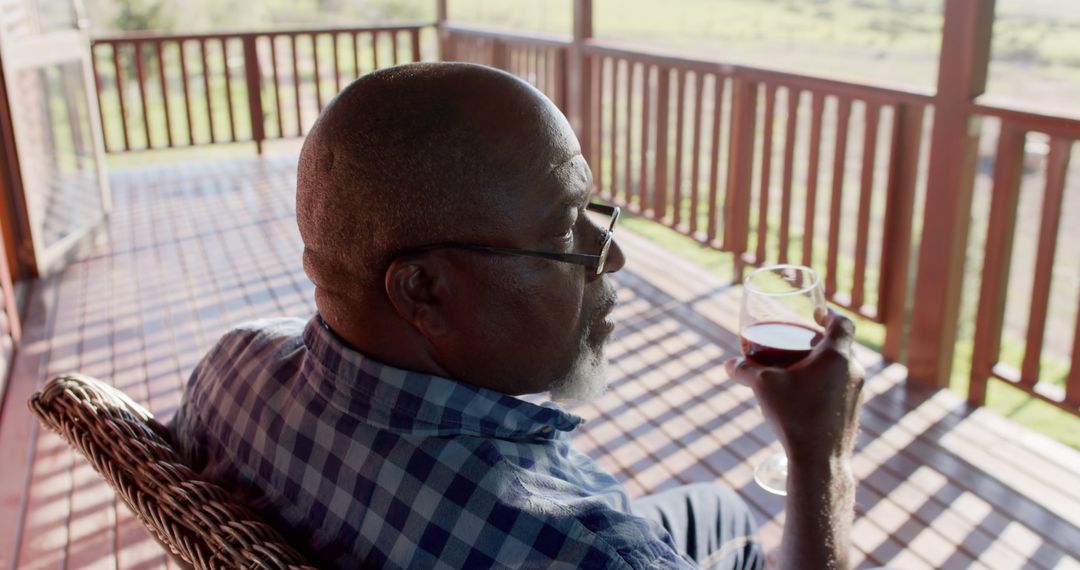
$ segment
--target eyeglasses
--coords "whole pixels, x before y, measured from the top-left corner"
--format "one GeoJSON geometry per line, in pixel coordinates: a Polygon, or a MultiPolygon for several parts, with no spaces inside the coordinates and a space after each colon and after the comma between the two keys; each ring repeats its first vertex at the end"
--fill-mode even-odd
{"type": "Polygon", "coordinates": [[[602,230],[598,242],[599,254],[573,253],[562,253],[530,250],[456,242],[443,242],[410,248],[393,254],[390,259],[436,250],[449,248],[488,253],[501,254],[539,258],[581,265],[595,271],[596,276],[603,273],[613,239],[613,235],[620,213],[620,208],[598,203],[588,203],[586,210],[610,217],[610,222],[606,230],[602,230]]]}

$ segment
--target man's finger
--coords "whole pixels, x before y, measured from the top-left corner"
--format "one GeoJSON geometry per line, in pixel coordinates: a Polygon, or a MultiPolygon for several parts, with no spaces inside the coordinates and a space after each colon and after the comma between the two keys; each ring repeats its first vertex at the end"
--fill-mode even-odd
{"type": "Polygon", "coordinates": [[[826,329],[825,334],[827,343],[837,350],[843,352],[848,352],[853,341],[855,327],[852,320],[830,309],[829,314],[826,320],[826,329]]]}
{"type": "Polygon", "coordinates": [[[727,373],[729,377],[734,378],[737,365],[740,358],[732,358],[725,361],[724,365],[727,373]]]}
{"type": "Polygon", "coordinates": [[[730,377],[739,384],[750,386],[754,377],[759,376],[763,370],[767,368],[761,366],[749,359],[742,357],[736,357],[725,362],[725,367],[730,377]]]}

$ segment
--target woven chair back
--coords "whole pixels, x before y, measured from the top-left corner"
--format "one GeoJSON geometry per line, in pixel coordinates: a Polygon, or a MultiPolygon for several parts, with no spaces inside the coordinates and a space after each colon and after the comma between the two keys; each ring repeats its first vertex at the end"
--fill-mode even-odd
{"type": "Polygon", "coordinates": [[[156,539],[167,547],[181,562],[199,569],[230,569],[237,568],[288,569],[313,568],[281,535],[245,506],[237,503],[225,489],[201,478],[183,462],[172,444],[170,432],[147,411],[114,387],[85,375],[69,374],[52,378],[29,402],[30,408],[41,422],[56,432],[90,462],[93,467],[112,487],[156,539]]]}

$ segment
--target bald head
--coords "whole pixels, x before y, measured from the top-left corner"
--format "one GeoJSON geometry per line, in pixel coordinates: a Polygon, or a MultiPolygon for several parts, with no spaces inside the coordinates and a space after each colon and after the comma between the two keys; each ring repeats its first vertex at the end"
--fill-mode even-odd
{"type": "Polygon", "coordinates": [[[498,213],[498,205],[514,199],[516,195],[578,153],[576,139],[560,112],[532,86],[504,72],[471,64],[433,63],[398,66],[368,74],[345,88],[324,111],[305,140],[298,167],[297,218],[304,245],[304,268],[316,286],[316,301],[325,318],[340,322],[360,308],[382,301],[384,272],[394,252],[424,244],[450,240],[471,241],[489,238],[515,222],[498,213]]]}

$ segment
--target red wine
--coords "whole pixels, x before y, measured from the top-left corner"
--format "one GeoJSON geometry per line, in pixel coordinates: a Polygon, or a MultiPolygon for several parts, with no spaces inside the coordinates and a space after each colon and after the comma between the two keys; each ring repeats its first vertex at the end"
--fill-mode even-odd
{"type": "Polygon", "coordinates": [[[803,325],[781,322],[760,322],[745,328],[741,335],[741,344],[744,355],[761,364],[768,366],[786,367],[797,362],[807,356],[815,344],[822,339],[821,333],[803,325]]]}

